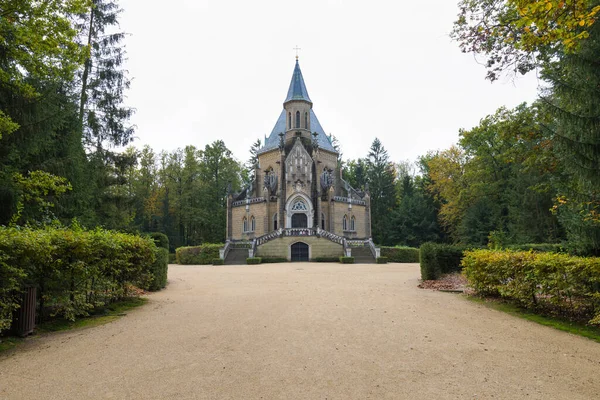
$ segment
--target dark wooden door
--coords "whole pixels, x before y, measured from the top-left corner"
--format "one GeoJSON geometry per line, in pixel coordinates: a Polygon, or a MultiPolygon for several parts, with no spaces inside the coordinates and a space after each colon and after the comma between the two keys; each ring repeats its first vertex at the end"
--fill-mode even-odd
{"type": "Polygon", "coordinates": [[[294,243],[291,247],[291,261],[309,261],[309,247],[306,243],[300,242],[296,243],[294,243]]]}
{"type": "Polygon", "coordinates": [[[301,213],[297,213],[292,215],[292,228],[306,228],[308,227],[306,214],[301,213]]]}

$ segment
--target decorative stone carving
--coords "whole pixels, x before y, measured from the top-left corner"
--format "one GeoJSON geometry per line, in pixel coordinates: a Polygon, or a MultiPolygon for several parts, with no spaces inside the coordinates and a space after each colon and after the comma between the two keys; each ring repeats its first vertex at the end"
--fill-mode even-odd
{"type": "Polygon", "coordinates": [[[300,198],[297,198],[294,202],[291,208],[291,211],[306,211],[308,210],[307,206],[304,201],[300,198]]]}
{"type": "Polygon", "coordinates": [[[303,190],[305,185],[304,184],[301,180],[299,180],[294,183],[294,190],[297,192],[299,192],[303,190]]]}
{"type": "Polygon", "coordinates": [[[278,185],[278,176],[272,170],[266,172],[263,179],[264,183],[264,187],[268,190],[270,195],[275,195],[278,185]]]}
{"type": "Polygon", "coordinates": [[[293,190],[299,191],[303,188],[308,187],[310,188],[311,184],[313,161],[299,138],[297,138],[294,145],[286,159],[286,182],[293,185],[293,190]]]}
{"type": "Polygon", "coordinates": [[[326,169],[325,169],[321,175],[320,177],[320,181],[321,187],[323,191],[327,191],[329,188],[333,186],[335,182],[334,179],[333,171],[326,169]]]}

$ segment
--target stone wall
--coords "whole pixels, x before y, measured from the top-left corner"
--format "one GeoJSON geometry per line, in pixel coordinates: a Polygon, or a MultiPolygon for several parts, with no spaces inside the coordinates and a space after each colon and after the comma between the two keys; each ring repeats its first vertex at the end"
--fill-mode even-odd
{"type": "Polygon", "coordinates": [[[276,209],[276,203],[261,202],[253,204],[233,207],[232,212],[232,238],[235,240],[249,240],[264,235],[267,231],[269,224],[268,209],[276,209]],[[248,230],[252,229],[250,223],[252,217],[255,217],[255,230],[253,231],[243,232],[243,219],[245,216],[248,222],[248,230]]]}
{"type": "Polygon", "coordinates": [[[367,236],[366,230],[367,210],[365,206],[353,204],[351,209],[349,209],[349,204],[341,202],[331,202],[333,211],[334,233],[343,236],[350,238],[366,238],[367,236]],[[345,214],[347,217],[347,230],[343,231],[343,218],[345,214]],[[355,230],[351,232],[351,219],[353,215],[355,218],[355,230]]]}
{"type": "Polygon", "coordinates": [[[323,238],[319,238],[312,236],[306,237],[285,237],[272,240],[262,245],[257,248],[257,257],[281,257],[290,259],[290,246],[294,243],[299,242],[303,242],[309,245],[309,255],[311,259],[322,257],[337,257],[343,255],[343,249],[342,245],[335,243],[323,238]]]}

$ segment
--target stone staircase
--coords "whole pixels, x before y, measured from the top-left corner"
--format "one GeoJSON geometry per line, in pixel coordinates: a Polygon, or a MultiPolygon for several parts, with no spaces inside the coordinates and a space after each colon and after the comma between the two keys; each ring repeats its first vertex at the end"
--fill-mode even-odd
{"type": "Polygon", "coordinates": [[[374,258],[370,248],[366,246],[362,247],[351,247],[351,254],[355,259],[355,264],[371,264],[376,262],[375,258],[374,258]]]}
{"type": "Polygon", "coordinates": [[[225,265],[242,265],[246,264],[246,260],[248,257],[248,248],[231,248],[228,253],[226,258],[224,262],[225,265]]]}

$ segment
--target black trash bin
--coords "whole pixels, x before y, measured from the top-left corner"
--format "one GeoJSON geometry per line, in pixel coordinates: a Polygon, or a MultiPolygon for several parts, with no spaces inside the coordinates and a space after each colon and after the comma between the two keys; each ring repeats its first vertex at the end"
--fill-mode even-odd
{"type": "Polygon", "coordinates": [[[24,337],[33,333],[35,327],[37,296],[37,291],[35,286],[29,286],[24,289],[21,300],[20,307],[15,312],[13,316],[12,327],[12,332],[16,335],[24,337]]]}

